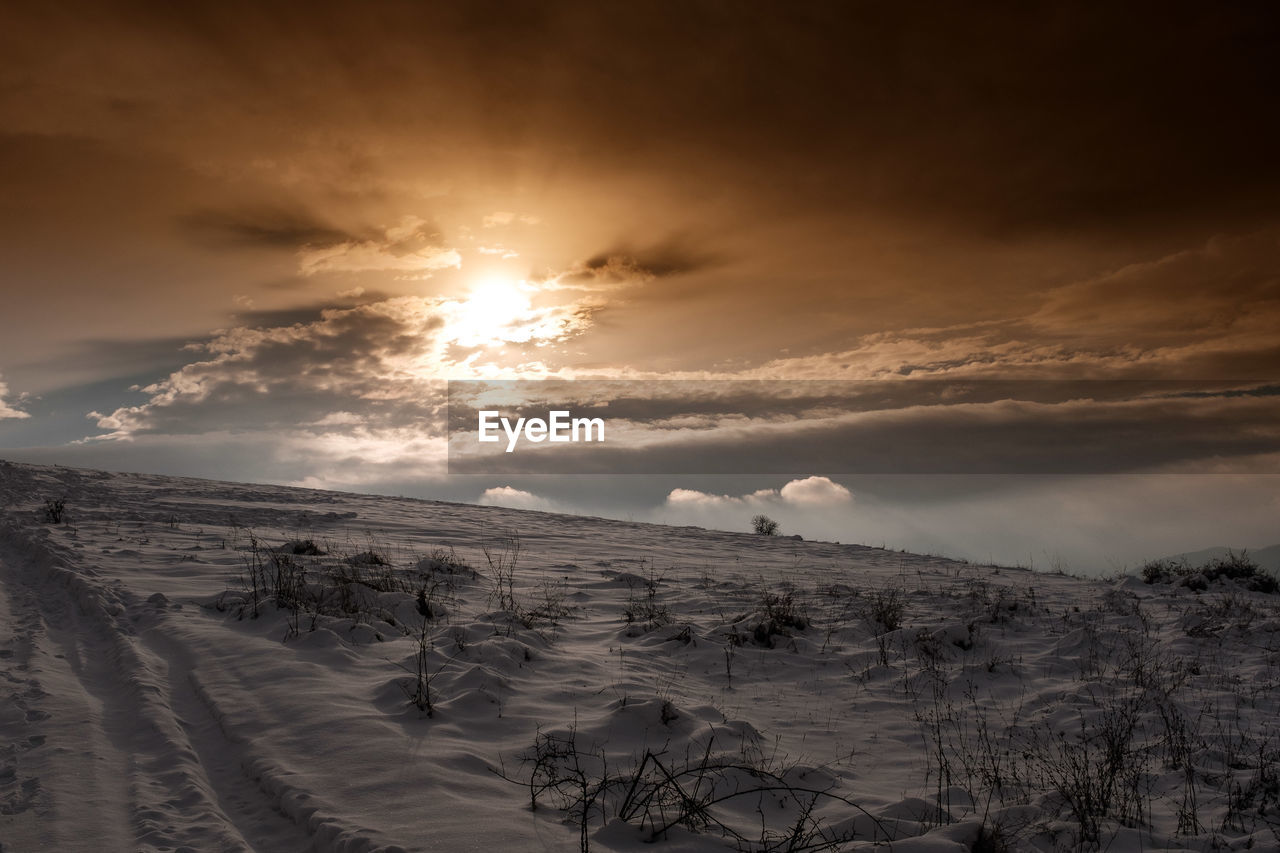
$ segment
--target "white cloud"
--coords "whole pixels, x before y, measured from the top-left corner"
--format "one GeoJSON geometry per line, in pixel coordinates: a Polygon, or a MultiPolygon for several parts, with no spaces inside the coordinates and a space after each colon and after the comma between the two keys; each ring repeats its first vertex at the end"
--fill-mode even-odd
{"type": "Polygon", "coordinates": [[[11,403],[7,402],[9,391],[7,384],[0,378],[0,420],[7,419],[21,419],[30,418],[29,414],[14,407],[11,403]]]}
{"type": "Polygon", "coordinates": [[[852,495],[847,488],[823,476],[811,476],[805,479],[788,482],[780,491],[780,498],[787,503],[798,505],[822,505],[843,504],[852,501],[852,495]]]}
{"type": "Polygon", "coordinates": [[[696,490],[677,488],[668,493],[667,504],[673,507],[704,509],[711,509],[731,507],[756,507],[763,506],[771,502],[776,502],[779,496],[777,490],[763,489],[740,497],[713,494],[696,490]]]}
{"type": "Polygon", "coordinates": [[[553,502],[527,491],[508,486],[501,486],[487,489],[483,492],[478,501],[481,505],[498,506],[516,509],[538,510],[549,511],[553,509],[553,502]]]}
{"type": "Polygon", "coordinates": [[[694,523],[719,529],[749,531],[751,517],[758,513],[766,514],[780,522],[784,534],[799,533],[807,537],[818,536],[840,539],[849,528],[852,516],[849,510],[853,497],[848,489],[824,476],[813,476],[789,481],[779,489],[761,489],[741,495],[716,494],[687,488],[677,488],[668,493],[664,506],[653,515],[659,522],[681,524],[694,523]]]}
{"type": "Polygon", "coordinates": [[[668,495],[666,500],[667,506],[700,509],[737,508],[756,509],[780,505],[805,506],[830,506],[852,502],[852,495],[848,489],[824,476],[811,476],[807,478],[790,481],[780,489],[762,489],[742,496],[720,495],[684,488],[673,489],[668,495]]]}

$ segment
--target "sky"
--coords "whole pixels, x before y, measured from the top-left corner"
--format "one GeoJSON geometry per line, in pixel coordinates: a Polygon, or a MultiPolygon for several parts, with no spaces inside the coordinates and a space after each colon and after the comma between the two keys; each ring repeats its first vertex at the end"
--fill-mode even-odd
{"type": "Polygon", "coordinates": [[[0,57],[0,458],[420,496],[745,530],[756,511],[777,517],[785,533],[1091,572],[1214,545],[1261,547],[1276,541],[1280,460],[1280,157],[1276,13],[1264,4],[925,4],[704,2],[57,4],[6,3],[0,57]],[[626,466],[572,464],[449,472],[448,381],[625,382],[630,407],[611,401],[626,466]]]}

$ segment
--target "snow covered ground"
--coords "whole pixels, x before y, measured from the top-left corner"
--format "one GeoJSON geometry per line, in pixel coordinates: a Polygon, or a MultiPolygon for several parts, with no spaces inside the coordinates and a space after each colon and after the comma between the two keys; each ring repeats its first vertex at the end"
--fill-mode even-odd
{"type": "Polygon", "coordinates": [[[1280,782],[1277,685],[1280,680],[1280,612],[1277,597],[1222,580],[1201,593],[1175,583],[1089,580],[843,545],[372,496],[0,463],[0,850],[272,851],[809,850],[886,846],[902,851],[1033,849],[1278,849],[1280,782]],[[45,500],[66,499],[63,520],[54,524],[45,500]]]}

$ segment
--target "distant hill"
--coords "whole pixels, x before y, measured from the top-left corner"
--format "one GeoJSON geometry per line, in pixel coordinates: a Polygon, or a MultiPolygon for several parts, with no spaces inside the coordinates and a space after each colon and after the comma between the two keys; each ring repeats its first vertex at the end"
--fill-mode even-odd
{"type": "Polygon", "coordinates": [[[1217,557],[1225,557],[1230,550],[1238,554],[1247,550],[1248,556],[1262,568],[1272,572],[1280,572],[1280,543],[1255,550],[1251,549],[1235,548],[1231,549],[1221,546],[1212,547],[1196,551],[1178,554],[1165,558],[1177,561],[1184,561],[1191,565],[1201,565],[1217,557]]]}

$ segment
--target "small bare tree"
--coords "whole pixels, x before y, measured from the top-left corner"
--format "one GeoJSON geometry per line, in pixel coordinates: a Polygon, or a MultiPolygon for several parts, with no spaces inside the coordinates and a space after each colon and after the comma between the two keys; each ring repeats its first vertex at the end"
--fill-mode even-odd
{"type": "Polygon", "coordinates": [[[779,526],[778,522],[763,514],[757,514],[752,519],[752,523],[753,529],[756,534],[767,536],[774,536],[779,534],[779,526]]]}

